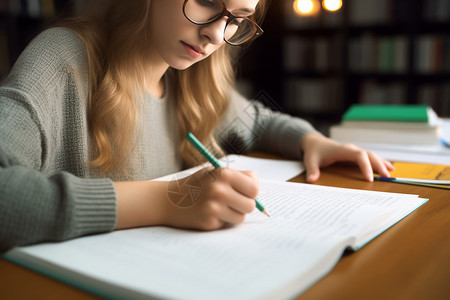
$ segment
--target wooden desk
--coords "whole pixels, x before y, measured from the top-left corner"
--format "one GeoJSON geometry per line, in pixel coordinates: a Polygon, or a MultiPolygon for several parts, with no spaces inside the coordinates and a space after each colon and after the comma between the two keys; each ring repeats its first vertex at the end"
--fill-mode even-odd
{"type": "MultiPolygon", "coordinates": [[[[344,164],[339,164],[324,169],[318,184],[332,186],[371,190],[417,194],[430,200],[414,212],[358,251],[344,256],[330,273],[297,298],[300,300],[315,299],[450,299],[450,191],[395,183],[379,182],[364,182],[356,167],[344,164]]],[[[0,299],[97,299],[96,297],[1,259],[0,264],[0,299]]],[[[302,174],[291,181],[304,182],[306,178],[302,174]]]]}

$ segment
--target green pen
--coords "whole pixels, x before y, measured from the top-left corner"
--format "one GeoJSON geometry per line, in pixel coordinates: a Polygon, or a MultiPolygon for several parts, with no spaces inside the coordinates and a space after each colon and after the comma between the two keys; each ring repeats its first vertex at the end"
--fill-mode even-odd
{"type": "MultiPolygon", "coordinates": [[[[216,168],[220,168],[222,167],[220,163],[204,146],[190,131],[186,136],[186,138],[200,153],[202,155],[216,168]]],[[[262,204],[256,199],[255,200],[257,209],[262,212],[268,216],[270,216],[267,212],[262,204]]]]}

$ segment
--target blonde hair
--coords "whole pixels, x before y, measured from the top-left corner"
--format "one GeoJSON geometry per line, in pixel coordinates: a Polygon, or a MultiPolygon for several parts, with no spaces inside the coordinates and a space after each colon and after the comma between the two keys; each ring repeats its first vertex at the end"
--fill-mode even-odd
{"type": "MultiPolygon", "coordinates": [[[[74,30],[80,37],[86,46],[89,78],[88,123],[95,150],[95,156],[90,164],[103,172],[116,171],[126,173],[126,159],[133,150],[133,136],[138,116],[136,101],[142,100],[144,93],[142,74],[148,72],[145,54],[149,43],[147,35],[150,10],[150,0],[125,1],[121,0],[101,0],[95,4],[89,3],[90,7],[84,11],[83,16],[72,18],[59,23],[58,25],[74,30]]],[[[212,136],[212,131],[227,108],[229,101],[229,92],[234,83],[234,77],[230,46],[226,44],[207,58],[182,71],[169,68],[169,77],[173,79],[169,86],[174,89],[181,136],[180,156],[190,165],[199,163],[197,153],[185,140],[184,136],[191,130],[201,142],[211,146],[211,150],[216,153],[223,153],[212,136]]],[[[258,6],[258,10],[262,16],[265,9],[265,1],[261,0],[258,6]]]]}

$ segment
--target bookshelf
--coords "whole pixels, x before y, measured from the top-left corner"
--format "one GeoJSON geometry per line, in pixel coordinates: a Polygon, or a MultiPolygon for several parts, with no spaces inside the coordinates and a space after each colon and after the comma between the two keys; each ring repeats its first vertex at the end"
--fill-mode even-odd
{"type": "MultiPolygon", "coordinates": [[[[450,117],[450,37],[446,29],[450,26],[450,0],[343,0],[343,7],[337,12],[326,12],[322,9],[318,15],[313,17],[296,17],[292,9],[293,0],[273,1],[263,26],[265,33],[246,51],[239,67],[240,78],[251,83],[245,88],[247,97],[262,95],[264,101],[289,113],[308,119],[325,132],[330,124],[338,122],[343,112],[353,103],[414,103],[429,104],[441,116],[450,117]]],[[[84,0],[0,0],[0,81],[4,78],[19,55],[35,35],[62,13],[69,14],[84,0]]]]}
{"type": "Polygon", "coordinates": [[[33,38],[60,15],[70,14],[81,1],[59,0],[0,0],[0,83],[6,77],[14,63],[24,49],[33,38]]]}
{"type": "Polygon", "coordinates": [[[337,12],[328,12],[321,9],[318,15],[311,17],[300,17],[294,14],[292,7],[293,0],[282,1],[272,1],[271,7],[263,26],[265,33],[263,38],[257,40],[245,55],[242,76],[251,79],[254,94],[262,90],[273,97],[284,111],[308,119],[325,132],[331,124],[339,122],[343,112],[353,103],[392,104],[420,103],[430,105],[441,116],[450,117],[450,36],[447,29],[450,25],[450,0],[343,0],[343,7],[337,12]]]}

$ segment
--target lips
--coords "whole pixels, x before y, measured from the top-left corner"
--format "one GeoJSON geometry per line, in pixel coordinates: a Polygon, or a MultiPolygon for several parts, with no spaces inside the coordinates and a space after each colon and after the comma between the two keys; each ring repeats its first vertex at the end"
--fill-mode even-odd
{"type": "Polygon", "coordinates": [[[195,59],[197,59],[204,55],[205,53],[203,50],[197,47],[186,43],[182,41],[181,42],[181,43],[189,56],[195,59]]]}

